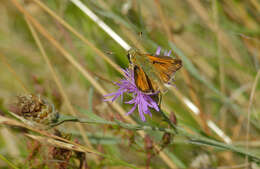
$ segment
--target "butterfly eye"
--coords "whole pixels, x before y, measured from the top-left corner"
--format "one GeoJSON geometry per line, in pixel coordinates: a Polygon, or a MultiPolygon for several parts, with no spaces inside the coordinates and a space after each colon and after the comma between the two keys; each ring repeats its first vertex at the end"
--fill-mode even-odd
{"type": "Polygon", "coordinates": [[[132,63],[131,60],[131,56],[128,52],[127,57],[130,63],[132,63]]]}

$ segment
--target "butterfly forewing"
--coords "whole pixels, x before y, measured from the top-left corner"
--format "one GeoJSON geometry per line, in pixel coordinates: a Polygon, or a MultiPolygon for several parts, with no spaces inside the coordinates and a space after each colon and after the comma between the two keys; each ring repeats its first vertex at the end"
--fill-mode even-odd
{"type": "Polygon", "coordinates": [[[182,66],[182,61],[179,59],[175,59],[171,57],[165,56],[155,56],[147,55],[150,60],[152,64],[155,68],[158,73],[160,78],[163,82],[164,83],[170,83],[176,71],[180,69],[182,66]]]}

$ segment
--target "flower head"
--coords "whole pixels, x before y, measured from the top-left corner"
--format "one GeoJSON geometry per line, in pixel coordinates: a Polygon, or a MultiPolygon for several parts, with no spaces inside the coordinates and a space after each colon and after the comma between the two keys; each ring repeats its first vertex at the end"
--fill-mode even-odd
{"type": "MultiPolygon", "coordinates": [[[[117,99],[119,97],[121,97],[122,102],[124,93],[128,93],[132,95],[133,99],[124,103],[129,104],[133,104],[133,106],[127,114],[128,115],[134,112],[134,110],[138,107],[139,115],[142,121],[145,121],[145,117],[144,114],[149,114],[151,117],[152,115],[149,109],[149,108],[156,109],[154,110],[159,111],[159,107],[156,101],[154,101],[151,97],[158,94],[158,92],[152,93],[145,93],[138,89],[138,88],[135,83],[134,72],[133,70],[126,69],[125,71],[123,68],[124,74],[124,78],[118,82],[114,82],[119,88],[116,92],[108,94],[103,97],[107,97],[112,96],[114,97],[107,99],[104,100],[107,101],[113,101],[117,99]]],[[[156,56],[160,55],[161,51],[161,47],[158,47],[156,51],[155,56],[156,56]]],[[[164,55],[168,57],[171,53],[171,51],[167,52],[166,50],[164,54],[164,55]]]]}
{"type": "Polygon", "coordinates": [[[38,95],[26,94],[28,95],[22,95],[17,97],[16,106],[15,105],[16,108],[15,113],[20,116],[21,116],[32,123],[29,124],[38,124],[47,125],[47,126],[58,121],[59,115],[58,111],[56,110],[53,104],[49,102],[45,99],[38,95]]]}
{"type": "Polygon", "coordinates": [[[127,114],[128,115],[132,113],[137,107],[142,121],[145,121],[145,117],[144,114],[149,114],[151,117],[152,115],[149,109],[150,108],[152,108],[156,110],[157,111],[159,111],[159,107],[157,103],[151,98],[152,95],[156,95],[159,93],[155,93],[149,94],[143,92],[138,89],[135,83],[134,74],[133,70],[125,69],[127,70],[123,70],[124,72],[124,78],[118,82],[115,83],[119,88],[117,92],[106,95],[103,97],[113,96],[112,98],[106,99],[104,100],[107,101],[113,101],[117,99],[119,97],[121,97],[122,102],[123,100],[123,94],[126,93],[132,94],[133,99],[124,103],[128,104],[132,104],[134,105],[127,114]]]}

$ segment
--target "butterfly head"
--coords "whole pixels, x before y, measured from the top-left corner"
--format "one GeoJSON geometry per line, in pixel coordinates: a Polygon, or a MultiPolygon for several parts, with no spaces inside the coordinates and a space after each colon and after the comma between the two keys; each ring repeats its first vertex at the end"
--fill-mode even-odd
{"type": "Polygon", "coordinates": [[[130,64],[132,64],[136,62],[136,57],[138,53],[138,50],[134,48],[132,48],[128,51],[127,55],[128,61],[129,59],[130,64]]]}

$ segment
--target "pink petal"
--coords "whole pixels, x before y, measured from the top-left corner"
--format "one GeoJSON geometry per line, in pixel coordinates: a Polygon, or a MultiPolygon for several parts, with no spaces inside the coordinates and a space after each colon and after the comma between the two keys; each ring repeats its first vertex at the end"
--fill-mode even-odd
{"type": "Polygon", "coordinates": [[[161,47],[159,45],[156,51],[155,55],[160,55],[161,47]]]}
{"type": "Polygon", "coordinates": [[[130,109],[131,110],[127,112],[126,115],[130,115],[132,112],[133,114],[133,112],[136,108],[137,105],[136,104],[130,109]]]}
{"type": "Polygon", "coordinates": [[[167,55],[168,56],[172,55],[171,54],[171,50],[170,49],[167,55]]]}

